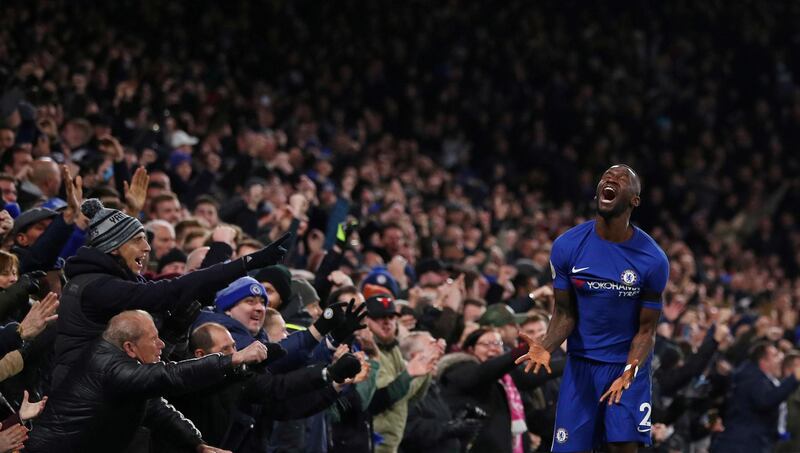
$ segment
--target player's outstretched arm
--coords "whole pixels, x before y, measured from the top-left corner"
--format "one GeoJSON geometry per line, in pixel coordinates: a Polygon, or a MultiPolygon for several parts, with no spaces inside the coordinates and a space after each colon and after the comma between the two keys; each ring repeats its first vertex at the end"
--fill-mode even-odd
{"type": "Polygon", "coordinates": [[[555,296],[555,303],[553,316],[544,339],[542,341],[542,345],[548,352],[552,352],[562,344],[572,332],[577,322],[577,302],[574,294],[572,291],[556,289],[554,292],[555,296]]]}
{"type": "Polygon", "coordinates": [[[654,346],[656,329],[660,314],[659,310],[641,307],[640,312],[640,323],[639,330],[632,341],[625,370],[621,376],[615,380],[609,388],[600,398],[601,402],[608,398],[608,404],[620,402],[623,391],[628,388],[635,377],[640,363],[644,363],[647,359],[654,346]]]}
{"type": "Polygon", "coordinates": [[[570,291],[555,289],[555,304],[553,316],[544,339],[537,341],[521,333],[521,337],[529,344],[529,352],[515,360],[517,364],[529,361],[525,368],[525,373],[533,369],[533,373],[537,373],[543,365],[547,371],[552,372],[549,365],[550,353],[560,346],[573,330],[577,320],[577,304],[574,294],[570,291]]]}

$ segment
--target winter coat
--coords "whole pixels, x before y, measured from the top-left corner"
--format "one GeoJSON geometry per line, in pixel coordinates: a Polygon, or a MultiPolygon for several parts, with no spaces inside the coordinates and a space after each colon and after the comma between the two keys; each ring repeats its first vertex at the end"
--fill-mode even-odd
{"type": "Polygon", "coordinates": [[[202,358],[173,363],[142,364],[106,340],[98,340],[71,369],[63,384],[49,395],[48,403],[26,443],[26,452],[41,453],[101,452],[122,451],[130,442],[138,426],[143,424],[153,431],[160,431],[176,440],[186,448],[194,448],[201,443],[201,434],[178,412],[160,397],[166,393],[193,391],[219,382],[234,372],[231,357],[214,354],[202,358]]]}
{"type": "Polygon", "coordinates": [[[433,451],[440,453],[459,453],[461,449],[461,441],[455,437],[451,437],[446,434],[445,428],[448,422],[453,419],[453,413],[442,394],[440,385],[434,381],[430,385],[424,398],[409,406],[408,418],[403,439],[399,449],[404,452],[433,451]]]}
{"type": "Polygon", "coordinates": [[[395,344],[389,346],[381,345],[379,358],[380,368],[377,379],[377,389],[370,405],[370,410],[373,414],[373,428],[384,440],[376,446],[375,451],[381,453],[396,452],[403,437],[408,411],[408,404],[416,401],[424,396],[431,379],[430,375],[411,378],[406,370],[406,363],[402,356],[399,346],[395,344]]]}
{"type": "Polygon", "coordinates": [[[56,360],[52,383],[54,387],[58,385],[86,346],[99,337],[110,319],[125,310],[138,309],[156,312],[187,303],[203,295],[220,290],[236,279],[246,274],[243,261],[238,260],[195,271],[175,279],[155,281],[146,281],[140,276],[134,274],[112,255],[101,252],[94,248],[81,247],[76,256],[69,259],[65,267],[65,274],[70,281],[64,288],[59,309],[58,334],[56,341],[56,360]]]}
{"type": "MultiPolygon", "coordinates": [[[[369,407],[376,390],[377,378],[380,368],[380,362],[370,358],[370,376],[364,381],[345,389],[336,403],[328,412],[331,430],[331,444],[328,449],[329,453],[371,453],[374,449],[372,430],[372,415],[369,411],[369,407]]],[[[358,345],[357,340],[354,345],[358,345]]]]}
{"type": "Polygon", "coordinates": [[[474,355],[463,353],[453,353],[443,357],[438,366],[437,373],[444,389],[443,394],[454,413],[470,405],[477,406],[487,412],[488,416],[472,447],[472,451],[512,452],[511,418],[507,398],[503,387],[499,380],[506,374],[510,374],[520,393],[539,387],[548,380],[561,376],[563,372],[564,360],[551,360],[552,375],[541,369],[538,374],[526,373],[514,364],[515,356],[511,353],[506,353],[480,363],[474,355]]]}

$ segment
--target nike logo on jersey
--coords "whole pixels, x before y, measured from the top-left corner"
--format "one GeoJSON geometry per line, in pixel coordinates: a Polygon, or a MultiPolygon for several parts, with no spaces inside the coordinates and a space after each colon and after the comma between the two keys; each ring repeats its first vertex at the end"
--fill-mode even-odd
{"type": "Polygon", "coordinates": [[[577,270],[573,265],[572,269],[572,273],[575,274],[586,270],[590,268],[590,267],[577,268],[577,270]]]}
{"type": "Polygon", "coordinates": [[[643,433],[651,431],[651,428],[649,427],[642,429],[641,427],[637,427],[637,430],[641,433],[643,433]]]}

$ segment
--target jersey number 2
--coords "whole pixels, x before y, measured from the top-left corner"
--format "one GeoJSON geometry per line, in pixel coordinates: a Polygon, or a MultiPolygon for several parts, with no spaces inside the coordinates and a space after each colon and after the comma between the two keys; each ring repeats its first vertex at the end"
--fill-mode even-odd
{"type": "Polygon", "coordinates": [[[651,403],[645,402],[640,405],[639,412],[645,412],[645,414],[641,421],[639,425],[644,426],[650,427],[651,425],[650,416],[651,418],[651,403]]]}

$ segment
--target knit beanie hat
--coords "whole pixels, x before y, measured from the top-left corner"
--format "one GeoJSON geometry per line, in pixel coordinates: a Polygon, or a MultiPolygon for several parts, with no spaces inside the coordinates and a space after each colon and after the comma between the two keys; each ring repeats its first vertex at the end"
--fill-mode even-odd
{"type": "Polygon", "coordinates": [[[217,292],[215,303],[215,311],[219,313],[224,312],[238,303],[243,299],[252,296],[261,297],[266,305],[268,296],[263,285],[256,280],[250,277],[241,277],[233,282],[226,288],[217,292]]]}
{"type": "Polygon", "coordinates": [[[298,298],[301,306],[305,307],[316,302],[320,302],[320,298],[316,290],[307,279],[295,279],[291,281],[291,287],[292,297],[298,298]]]}
{"type": "Polygon", "coordinates": [[[280,296],[282,304],[287,304],[291,296],[291,273],[284,265],[273,265],[262,269],[254,275],[255,279],[260,282],[268,282],[273,286],[280,296]]]}
{"type": "Polygon", "coordinates": [[[139,220],[118,210],[105,208],[97,198],[84,200],[81,206],[81,212],[90,219],[87,245],[107,254],[118,248],[139,233],[144,231],[143,226],[139,220]]]}

